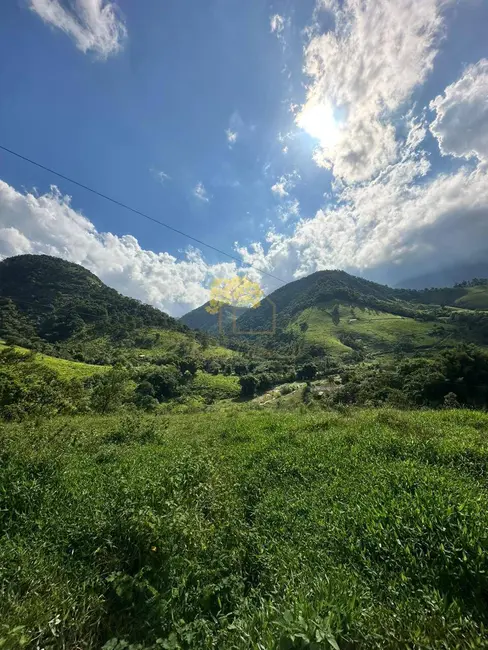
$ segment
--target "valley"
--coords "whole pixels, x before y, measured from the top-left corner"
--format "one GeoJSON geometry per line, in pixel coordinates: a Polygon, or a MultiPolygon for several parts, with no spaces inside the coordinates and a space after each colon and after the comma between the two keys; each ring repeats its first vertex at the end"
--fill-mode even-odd
{"type": "Polygon", "coordinates": [[[270,326],[273,315],[269,300],[239,313],[239,335],[233,330],[231,305],[222,321],[202,307],[179,320],[119,294],[82,267],[53,257],[28,255],[0,261],[0,647],[105,650],[228,649],[487,648],[485,595],[488,570],[487,506],[488,420],[488,283],[482,279],[447,289],[395,290],[336,271],[323,271],[280,288],[268,297],[276,304],[275,334],[260,334],[270,326]]]}

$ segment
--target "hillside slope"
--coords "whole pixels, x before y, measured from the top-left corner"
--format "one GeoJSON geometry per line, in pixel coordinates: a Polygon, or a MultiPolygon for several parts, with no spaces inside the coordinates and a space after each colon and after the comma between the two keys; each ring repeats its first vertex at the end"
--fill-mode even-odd
{"type": "Polygon", "coordinates": [[[229,305],[222,305],[220,314],[210,313],[206,310],[210,303],[208,302],[203,305],[187,313],[180,318],[180,322],[192,329],[197,329],[218,335],[220,327],[225,329],[232,326],[234,318],[238,318],[248,310],[245,308],[233,308],[229,305]]]}
{"type": "Polygon", "coordinates": [[[70,360],[99,365],[110,365],[114,363],[128,361],[132,363],[165,363],[174,358],[180,359],[197,354],[206,359],[227,359],[232,352],[214,344],[204,335],[189,329],[185,324],[155,308],[124,296],[106,285],[95,275],[79,265],[57,258],[44,255],[24,255],[5,259],[0,263],[0,339],[8,343],[70,360]]]}
{"type": "Polygon", "coordinates": [[[188,650],[227,649],[440,649],[486,649],[486,595],[488,588],[487,414],[470,411],[411,412],[387,410],[335,411],[259,411],[252,409],[165,416],[90,416],[41,422],[35,426],[12,423],[1,428],[0,493],[2,497],[2,587],[9,597],[0,598],[0,645],[5,649],[35,648],[101,650],[184,648],[188,650]]]}
{"type": "Polygon", "coordinates": [[[321,345],[327,353],[336,356],[357,351],[372,354],[390,352],[395,349],[414,352],[466,340],[484,343],[480,334],[486,331],[488,315],[479,310],[488,309],[488,287],[486,283],[420,291],[404,289],[395,289],[338,271],[321,271],[281,287],[266,298],[258,308],[248,311],[237,320],[238,331],[276,331],[274,340],[301,339],[308,343],[321,345]],[[464,328],[460,327],[458,320],[466,321],[464,328]]]}
{"type": "Polygon", "coordinates": [[[106,285],[95,275],[81,266],[61,259],[44,255],[22,255],[3,260],[0,264],[0,297],[3,316],[0,335],[9,335],[4,329],[13,328],[16,320],[23,330],[33,329],[38,338],[52,342],[66,340],[84,328],[98,334],[112,333],[121,329],[149,326],[184,332],[185,327],[175,319],[154,308],[122,295],[106,285]]]}

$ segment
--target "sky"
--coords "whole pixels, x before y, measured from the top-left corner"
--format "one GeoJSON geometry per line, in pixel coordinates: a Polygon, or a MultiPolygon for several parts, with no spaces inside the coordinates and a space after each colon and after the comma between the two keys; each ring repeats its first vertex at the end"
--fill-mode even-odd
{"type": "Polygon", "coordinates": [[[117,290],[178,316],[206,302],[211,280],[240,273],[260,282],[265,292],[321,269],[340,269],[391,285],[453,265],[488,261],[488,0],[165,0],[5,0],[0,9],[0,144],[213,246],[208,248],[0,150],[0,258],[27,253],[45,253],[84,265],[117,290]]]}

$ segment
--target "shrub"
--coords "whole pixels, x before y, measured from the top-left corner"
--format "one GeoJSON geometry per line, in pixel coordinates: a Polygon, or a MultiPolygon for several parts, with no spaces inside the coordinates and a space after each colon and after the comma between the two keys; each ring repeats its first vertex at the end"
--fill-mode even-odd
{"type": "Polygon", "coordinates": [[[124,400],[127,395],[128,389],[128,374],[126,370],[122,368],[117,367],[112,369],[106,374],[97,376],[93,378],[92,385],[91,406],[94,411],[103,414],[115,410],[124,400]]]}
{"type": "Polygon", "coordinates": [[[250,397],[254,396],[258,387],[259,382],[257,378],[253,375],[249,374],[250,375],[245,375],[239,378],[239,382],[241,387],[241,395],[244,397],[250,397]]]}
{"type": "Polygon", "coordinates": [[[307,363],[297,370],[297,379],[302,380],[311,380],[316,376],[317,372],[317,366],[313,363],[307,363]]]}

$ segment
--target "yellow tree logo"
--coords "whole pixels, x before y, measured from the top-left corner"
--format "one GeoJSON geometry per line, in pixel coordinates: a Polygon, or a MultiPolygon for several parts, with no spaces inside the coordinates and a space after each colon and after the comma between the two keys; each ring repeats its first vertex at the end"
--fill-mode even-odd
{"type": "Polygon", "coordinates": [[[210,289],[210,301],[206,308],[207,312],[213,314],[219,314],[219,327],[221,328],[221,308],[228,305],[234,308],[233,319],[234,330],[235,328],[236,317],[235,308],[257,308],[265,295],[259,284],[244,276],[236,276],[230,278],[216,278],[212,283],[210,289]]]}

